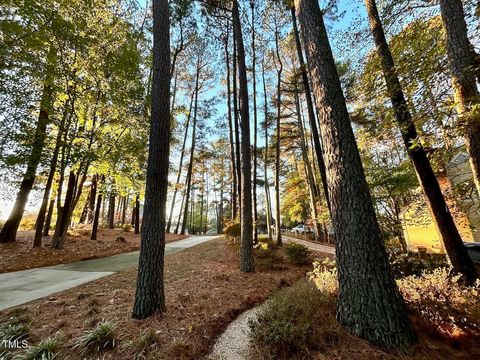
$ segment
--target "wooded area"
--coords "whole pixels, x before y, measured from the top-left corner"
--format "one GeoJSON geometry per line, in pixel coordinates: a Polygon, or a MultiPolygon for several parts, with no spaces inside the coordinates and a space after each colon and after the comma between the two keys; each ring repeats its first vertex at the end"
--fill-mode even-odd
{"type": "Polygon", "coordinates": [[[262,248],[262,240],[280,248],[302,224],[304,239],[335,245],[338,282],[335,319],[350,332],[387,351],[407,351],[420,341],[397,281],[394,264],[405,257],[446,255],[450,272],[464,288],[479,287],[478,264],[464,243],[480,241],[480,105],[479,4],[469,0],[410,0],[366,1],[269,0],[257,1],[217,0],[89,1],[73,0],[6,0],[0,7],[0,160],[2,211],[1,245],[15,242],[19,231],[35,229],[32,248],[50,247],[52,252],[63,249],[70,231],[86,231],[94,242],[100,228],[131,230],[142,237],[132,317],[139,320],[170,310],[166,308],[164,265],[166,234],[212,235],[221,233],[239,241],[239,272],[256,272],[255,249],[262,248]],[[441,241],[437,247],[415,244],[413,227],[431,228],[441,241]]]}

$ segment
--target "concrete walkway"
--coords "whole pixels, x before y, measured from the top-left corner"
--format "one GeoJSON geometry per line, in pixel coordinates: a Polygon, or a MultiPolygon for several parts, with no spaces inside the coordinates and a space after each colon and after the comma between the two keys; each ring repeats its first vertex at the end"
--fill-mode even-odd
{"type": "Polygon", "coordinates": [[[310,249],[310,250],[335,255],[335,247],[333,246],[326,245],[319,243],[315,243],[308,241],[295,238],[282,235],[282,238],[285,239],[285,242],[295,242],[303,245],[310,249]]]}
{"type": "MultiPolygon", "coordinates": [[[[12,307],[68,289],[95,280],[122,270],[138,266],[139,251],[134,252],[125,253],[99,259],[89,260],[71,263],[0,274],[0,310],[12,307]]],[[[218,237],[219,236],[194,236],[186,239],[173,242],[166,244],[165,255],[172,254],[218,237]]]]}

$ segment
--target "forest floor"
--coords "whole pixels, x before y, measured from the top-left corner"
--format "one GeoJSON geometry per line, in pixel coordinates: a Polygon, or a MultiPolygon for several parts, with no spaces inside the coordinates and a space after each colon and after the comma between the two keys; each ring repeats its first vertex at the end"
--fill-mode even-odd
{"type": "MultiPolygon", "coordinates": [[[[32,248],[34,234],[33,230],[18,231],[17,241],[13,243],[0,244],[0,273],[9,272],[86,260],[106,257],[127,252],[136,251],[140,249],[140,235],[118,229],[99,229],[97,236],[98,240],[90,240],[90,229],[70,230],[62,250],[55,250],[51,248],[52,237],[44,237],[42,247],[38,248],[32,248]],[[125,241],[117,241],[118,237],[123,237],[125,241]]],[[[166,243],[183,239],[187,237],[186,235],[166,234],[166,243]]]]}
{"type": "Polygon", "coordinates": [[[61,353],[58,359],[100,358],[105,359],[130,359],[142,355],[152,359],[197,359],[207,354],[213,346],[215,340],[239,314],[265,301],[274,290],[290,285],[303,277],[310,267],[294,265],[287,260],[282,249],[256,250],[256,273],[246,274],[239,271],[239,243],[233,244],[219,238],[165,257],[165,277],[167,312],[143,321],[132,320],[131,314],[135,291],[137,269],[130,269],[30,303],[22,307],[0,312],[0,325],[13,316],[29,323],[28,344],[34,344],[61,331],[61,353]],[[85,331],[93,329],[101,320],[108,320],[115,324],[115,348],[101,353],[81,353],[82,348],[75,348],[75,344],[85,331]]]}

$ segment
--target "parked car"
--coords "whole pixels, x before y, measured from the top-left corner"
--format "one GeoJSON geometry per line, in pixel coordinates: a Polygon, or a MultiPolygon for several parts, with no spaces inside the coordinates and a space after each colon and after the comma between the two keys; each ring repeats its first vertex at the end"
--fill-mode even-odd
{"type": "Polygon", "coordinates": [[[312,232],[310,228],[307,226],[303,224],[300,224],[290,230],[295,234],[301,234],[310,233],[312,232]]]}
{"type": "Polygon", "coordinates": [[[477,263],[480,263],[480,242],[464,242],[464,244],[472,260],[477,263]]]}

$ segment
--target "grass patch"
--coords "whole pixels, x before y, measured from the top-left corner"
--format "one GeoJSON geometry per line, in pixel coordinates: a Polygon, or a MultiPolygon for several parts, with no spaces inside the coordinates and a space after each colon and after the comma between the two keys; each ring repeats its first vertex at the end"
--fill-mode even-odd
{"type": "Polygon", "coordinates": [[[116,337],[115,333],[116,329],[116,324],[110,321],[102,321],[97,324],[95,328],[87,331],[80,337],[78,339],[74,347],[80,349],[83,353],[96,352],[112,349],[116,346],[116,337]]]}
{"type": "Polygon", "coordinates": [[[57,358],[59,354],[60,350],[60,342],[63,337],[61,333],[57,333],[57,334],[53,336],[43,340],[38,344],[34,346],[30,346],[23,355],[17,358],[20,360],[53,360],[57,358]]]}
{"type": "Polygon", "coordinates": [[[138,337],[133,340],[126,343],[124,347],[127,351],[133,352],[133,359],[140,359],[145,358],[145,354],[147,353],[148,349],[155,345],[158,339],[154,330],[152,329],[147,329],[142,332],[138,337]]]}

